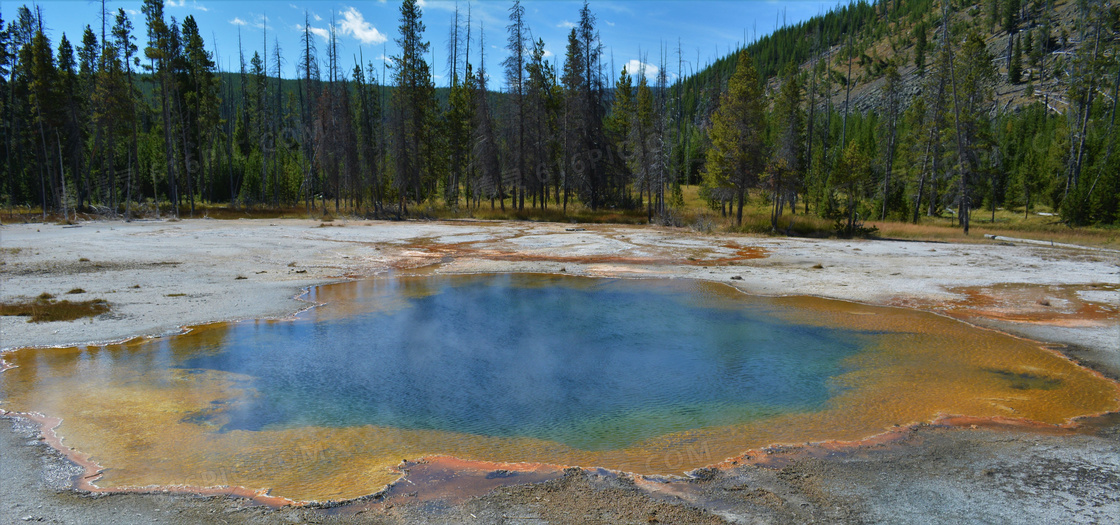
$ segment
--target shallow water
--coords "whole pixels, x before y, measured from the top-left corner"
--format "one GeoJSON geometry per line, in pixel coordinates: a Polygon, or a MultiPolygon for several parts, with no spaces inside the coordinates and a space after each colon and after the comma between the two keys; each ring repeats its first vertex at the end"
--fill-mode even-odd
{"type": "Polygon", "coordinates": [[[861,439],[890,428],[947,415],[1021,418],[1050,423],[1117,408],[1117,385],[1029,342],[929,314],[810,298],[754,299],[724,285],[682,280],[621,280],[529,275],[486,275],[386,278],[315,288],[309,298],[327,304],[290,320],[208,325],[181,336],[109,346],[19,351],[5,356],[16,368],[0,374],[0,396],[4,409],[63,417],[59,431],[67,445],[92,454],[107,470],[100,486],[191,485],[240,485],[295,499],[338,499],[375,492],[397,475],[388,469],[403,459],[444,453],[470,459],[602,466],[644,473],[678,473],[773,443],[861,439]]]}
{"type": "Polygon", "coordinates": [[[763,306],[744,307],[738,298],[710,292],[697,283],[581,279],[516,275],[494,275],[456,278],[388,279],[369,282],[361,289],[362,303],[381,305],[407,301],[405,306],[332,318],[329,312],[315,312],[298,322],[230,326],[221,344],[171,365],[186,370],[214,370],[250,376],[257,395],[213,416],[222,418],[222,430],[266,430],[310,426],[339,427],[367,425],[549,440],[584,450],[614,449],[673,431],[732,424],[788,412],[819,409],[830,396],[829,378],[843,372],[842,361],[860,350],[859,335],[849,330],[795,325],[768,314],[763,306]]]}

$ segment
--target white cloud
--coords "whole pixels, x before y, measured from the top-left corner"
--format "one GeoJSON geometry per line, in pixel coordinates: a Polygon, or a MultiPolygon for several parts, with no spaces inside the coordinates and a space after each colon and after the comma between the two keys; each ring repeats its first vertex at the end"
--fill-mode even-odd
{"type": "Polygon", "coordinates": [[[636,77],[644,71],[645,76],[649,82],[655,82],[659,71],[659,68],[651,64],[644,63],[636,59],[632,59],[627,62],[624,65],[627,71],[631,76],[636,77]]]}
{"type": "Polygon", "coordinates": [[[180,0],[177,2],[174,0],[167,0],[166,3],[167,6],[176,7],[184,7],[200,11],[207,12],[210,10],[208,8],[198,3],[197,0],[191,0],[188,4],[187,0],[180,0]]]}
{"type": "Polygon", "coordinates": [[[265,15],[252,15],[252,21],[248,21],[240,17],[236,17],[229,21],[230,24],[250,27],[258,29],[272,29],[272,27],[267,25],[268,19],[265,15]]]}
{"type": "Polygon", "coordinates": [[[557,24],[556,27],[561,28],[566,28],[570,29],[576,27],[576,24],[570,21],[564,20],[557,24]]]}
{"type": "MultiPolygon", "coordinates": [[[[310,33],[320,37],[325,42],[329,41],[330,31],[326,28],[319,28],[312,26],[307,26],[307,31],[310,33]]],[[[297,24],[295,27],[299,32],[303,32],[305,27],[301,24],[297,24]]]]}
{"type": "Polygon", "coordinates": [[[633,15],[634,11],[629,6],[619,2],[603,2],[595,4],[595,7],[602,8],[616,13],[633,15]]]}
{"type": "Polygon", "coordinates": [[[371,24],[365,20],[363,14],[353,7],[348,7],[342,14],[343,18],[339,25],[339,31],[343,34],[349,35],[366,44],[379,44],[387,41],[387,37],[379,31],[371,24]]]}
{"type": "Polygon", "coordinates": [[[394,63],[394,62],[393,58],[385,55],[386,54],[382,54],[377,58],[390,65],[394,63]]]}
{"type": "Polygon", "coordinates": [[[417,6],[421,9],[428,10],[428,8],[437,9],[441,9],[447,11],[454,11],[456,2],[444,2],[424,0],[417,0],[417,6]]]}
{"type": "Polygon", "coordinates": [[[315,21],[322,21],[322,17],[320,15],[313,13],[311,15],[315,21]]]}
{"type": "Polygon", "coordinates": [[[544,48],[543,58],[548,58],[554,56],[552,52],[546,48],[545,50],[544,48]]]}
{"type": "Polygon", "coordinates": [[[609,21],[605,21],[606,24],[611,27],[615,27],[617,25],[613,22],[609,21]]]}
{"type": "Polygon", "coordinates": [[[136,16],[141,14],[143,13],[139,10],[133,9],[126,9],[126,13],[127,13],[132,16],[136,16]]]}
{"type": "Polygon", "coordinates": [[[297,10],[300,8],[296,5],[291,3],[289,3],[289,6],[294,9],[298,9],[297,10]]]}

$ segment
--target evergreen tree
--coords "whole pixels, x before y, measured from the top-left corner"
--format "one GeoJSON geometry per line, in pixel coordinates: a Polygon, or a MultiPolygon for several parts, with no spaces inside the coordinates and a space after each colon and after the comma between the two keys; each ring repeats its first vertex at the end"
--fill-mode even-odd
{"type": "Polygon", "coordinates": [[[707,182],[711,187],[732,189],[737,200],[736,224],[742,225],[742,213],[748,190],[758,185],[766,157],[764,139],[765,125],[761,87],[750,56],[744,49],[740,54],[735,72],[729,80],[727,90],[721,98],[719,108],[713,117],[710,135],[712,143],[705,166],[707,182]]]}
{"type": "Polygon", "coordinates": [[[529,158],[529,170],[531,181],[535,188],[534,201],[538,192],[542,208],[547,208],[549,183],[556,185],[556,199],[559,200],[559,177],[555,176],[555,167],[560,161],[562,141],[558,135],[558,120],[562,99],[556,81],[556,73],[551,63],[546,60],[544,40],[539,39],[533,44],[526,67],[526,76],[528,83],[526,89],[526,113],[527,147],[529,158]]]}
{"type": "Polygon", "coordinates": [[[585,122],[583,118],[587,111],[583,108],[587,100],[584,94],[584,84],[587,82],[583,65],[583,50],[576,29],[572,28],[569,33],[562,76],[564,105],[563,128],[563,161],[561,165],[561,177],[563,181],[563,209],[566,214],[571,190],[580,183],[587,169],[583,156],[588,137],[583,134],[585,122]]]}
{"type": "Polygon", "coordinates": [[[392,63],[394,74],[395,88],[392,94],[394,113],[391,117],[394,121],[393,146],[397,190],[402,212],[406,212],[406,202],[410,193],[412,202],[421,203],[427,198],[423,188],[436,170],[434,144],[435,118],[436,106],[433,81],[425,56],[429,51],[430,43],[423,40],[424,24],[421,19],[422,12],[416,0],[405,0],[400,7],[399,37],[396,41],[400,48],[400,54],[394,57],[392,63]]]}
{"type": "Polygon", "coordinates": [[[619,204],[620,195],[625,189],[624,184],[615,184],[609,178],[607,163],[612,157],[608,156],[610,146],[603,129],[604,106],[603,85],[604,80],[601,71],[602,46],[595,24],[597,20],[586,0],[580,10],[580,20],[576,26],[579,43],[579,49],[582,53],[579,64],[583,79],[580,96],[584,99],[579,107],[582,112],[577,122],[584,141],[582,180],[582,200],[594,210],[605,204],[619,204]]]}
{"type": "Polygon", "coordinates": [[[928,26],[924,20],[919,22],[913,31],[915,42],[914,63],[919,75],[925,75],[925,61],[928,44],[927,40],[928,26]]]}
{"type": "Polygon", "coordinates": [[[1009,34],[1017,31],[1019,18],[1019,14],[1021,6],[1021,0],[1005,0],[1004,9],[1003,30],[1009,34]]]}
{"type": "Polygon", "coordinates": [[[514,0],[509,10],[509,18],[507,48],[509,54],[503,62],[505,69],[507,85],[509,89],[511,111],[510,116],[512,120],[511,128],[515,130],[515,137],[512,141],[512,154],[511,164],[516,184],[513,197],[516,201],[512,204],[518,209],[524,209],[526,143],[525,138],[525,74],[527,31],[524,21],[525,10],[519,0],[514,0]]]}
{"type": "Polygon", "coordinates": [[[1008,81],[1014,84],[1020,84],[1022,81],[1022,37],[1015,39],[1011,56],[1011,60],[1008,73],[1008,81]]]}
{"type": "Polygon", "coordinates": [[[886,71],[884,88],[882,93],[884,114],[880,136],[882,137],[884,161],[882,207],[880,218],[886,219],[890,210],[897,207],[894,200],[895,191],[892,183],[897,145],[898,129],[902,109],[901,76],[896,68],[892,63],[886,71]]]}
{"type": "Polygon", "coordinates": [[[178,174],[179,167],[176,158],[173,136],[175,123],[174,118],[174,60],[178,53],[178,43],[171,29],[174,25],[169,26],[164,18],[164,7],[163,0],[145,0],[141,10],[145,15],[148,28],[148,45],[144,52],[150,64],[146,68],[152,75],[158,91],[158,106],[161,119],[163,142],[162,156],[165,164],[169,195],[173,216],[178,217],[180,200],[178,174]]]}
{"type": "Polygon", "coordinates": [[[864,196],[867,183],[870,179],[871,173],[870,158],[859,141],[851,141],[844,150],[837,162],[832,179],[835,188],[844,197],[846,224],[838,230],[843,235],[849,236],[857,234],[862,227],[861,221],[857,219],[857,211],[858,201],[864,196]]]}
{"type": "Polygon", "coordinates": [[[631,178],[633,164],[626,161],[631,158],[634,152],[630,141],[631,129],[634,124],[635,110],[633,79],[624,66],[615,84],[611,111],[605,119],[604,126],[606,137],[611,146],[613,164],[611,168],[614,175],[620,179],[627,180],[631,178]]]}
{"type": "Polygon", "coordinates": [[[773,116],[774,130],[773,149],[767,170],[767,186],[770,192],[772,205],[770,221],[772,229],[777,229],[778,221],[787,203],[793,208],[795,195],[801,187],[804,167],[804,123],[805,119],[801,98],[802,89],[796,66],[790,62],[783,73],[781,83],[774,105],[773,116]]]}
{"type": "MultiPolygon", "coordinates": [[[[214,132],[219,122],[219,87],[215,72],[216,66],[210,53],[206,49],[194,16],[187,16],[183,21],[182,36],[184,42],[182,81],[180,90],[183,100],[181,110],[184,114],[184,152],[188,178],[190,179],[189,187],[202,188],[210,176],[205,163],[209,153],[208,148],[215,141],[214,132]]],[[[193,191],[192,193],[192,214],[193,212],[193,191]]]]}
{"type": "Polygon", "coordinates": [[[488,197],[493,211],[496,198],[504,211],[504,200],[499,152],[490,106],[484,57],[485,49],[482,36],[480,34],[480,48],[482,48],[482,56],[479,69],[473,83],[476,108],[475,116],[474,135],[473,141],[475,145],[473,154],[479,174],[478,198],[488,197]]]}
{"type": "Polygon", "coordinates": [[[134,84],[132,72],[134,65],[139,63],[139,58],[135,56],[138,50],[135,40],[132,23],[123,8],[119,8],[116,17],[112,31],[116,48],[124,68],[127,84],[127,89],[113,89],[112,93],[119,97],[118,104],[110,105],[117,109],[118,114],[123,115],[119,122],[126,123],[130,138],[127,155],[128,159],[125,195],[125,207],[126,219],[131,219],[131,211],[132,191],[134,183],[133,176],[133,166],[138,161],[139,119],[136,102],[138,98],[134,84]]]}
{"type": "Polygon", "coordinates": [[[1001,7],[1000,0],[989,0],[988,5],[988,26],[989,30],[995,29],[1003,18],[1004,14],[1001,7]]]}

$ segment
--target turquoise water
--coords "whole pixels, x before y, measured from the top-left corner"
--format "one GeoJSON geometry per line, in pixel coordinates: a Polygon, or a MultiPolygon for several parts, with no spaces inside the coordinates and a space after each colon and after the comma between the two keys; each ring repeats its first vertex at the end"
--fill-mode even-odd
{"type": "Polygon", "coordinates": [[[221,416],[223,431],[278,429],[309,425],[334,427],[370,425],[500,436],[524,436],[556,441],[584,450],[618,449],[672,431],[740,423],[762,417],[820,409],[836,391],[830,380],[844,371],[842,360],[860,351],[866,337],[853,331],[796,325],[780,320],[765,302],[751,299],[721,285],[683,281],[622,280],[505,274],[478,276],[444,276],[378,279],[360,283],[357,295],[343,313],[329,305],[304,314],[294,321],[232,324],[218,343],[179,356],[176,367],[243,373],[256,393],[211,414],[221,416]]]}

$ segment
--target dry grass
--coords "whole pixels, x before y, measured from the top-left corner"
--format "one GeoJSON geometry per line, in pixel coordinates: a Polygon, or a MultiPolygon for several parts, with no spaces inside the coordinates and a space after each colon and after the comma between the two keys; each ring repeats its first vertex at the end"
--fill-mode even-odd
{"type": "MultiPolygon", "coordinates": [[[[975,243],[991,242],[984,238],[985,234],[1105,248],[1120,249],[1120,227],[1091,227],[1071,228],[1061,223],[1049,208],[1041,207],[1026,216],[1022,210],[998,210],[993,217],[989,210],[974,210],[971,235],[965,236],[952,217],[921,217],[917,224],[899,221],[868,220],[864,226],[878,228],[878,238],[975,243]]],[[[777,228],[771,227],[769,205],[754,191],[745,206],[742,224],[736,224],[733,209],[724,217],[718,209],[712,210],[700,195],[698,186],[682,186],[684,206],[673,210],[669,224],[705,233],[730,232],[806,237],[835,237],[835,221],[801,213],[793,214],[788,212],[779,219],[777,228]]],[[[442,200],[409,207],[412,218],[501,220],[604,224],[648,224],[646,210],[589,209],[577,200],[570,201],[566,214],[560,205],[549,201],[548,209],[530,208],[518,211],[513,208],[511,200],[507,198],[504,211],[498,204],[492,210],[488,201],[476,209],[449,209],[442,200]]],[[[275,208],[262,206],[232,207],[228,205],[198,204],[194,216],[225,220],[246,219],[318,219],[320,227],[343,226],[339,219],[352,216],[363,216],[364,210],[344,208],[336,212],[330,202],[325,210],[318,201],[317,208],[309,211],[302,205],[275,208]]],[[[19,217],[26,222],[39,222],[42,216],[29,209],[20,209],[19,217]]],[[[10,248],[0,251],[3,255],[16,255],[20,248],[10,248]]],[[[171,207],[164,205],[158,209],[163,216],[170,215],[171,207]]],[[[189,207],[179,209],[180,218],[190,217],[189,207]]]]}
{"type": "Polygon", "coordinates": [[[109,303],[103,299],[95,299],[86,301],[74,302],[65,300],[55,301],[51,294],[45,293],[33,300],[14,303],[0,303],[0,315],[7,316],[24,316],[29,317],[28,322],[45,322],[68,321],[89,317],[94,317],[110,311],[109,303]]]}
{"type": "Polygon", "coordinates": [[[67,294],[83,294],[87,292],[83,288],[79,288],[75,288],[68,291],[67,294]]]}
{"type": "Polygon", "coordinates": [[[1054,218],[1036,215],[1026,219],[1017,214],[1015,220],[1001,218],[1002,213],[997,212],[997,220],[993,223],[989,212],[985,220],[973,220],[970,235],[965,235],[960,227],[957,227],[952,219],[923,217],[918,224],[899,222],[873,221],[880,228],[880,237],[920,240],[934,240],[960,242],[988,242],[985,235],[1021,238],[1114,249],[1120,249],[1120,229],[1096,227],[1071,228],[1063,224],[1055,223],[1054,218]]]}
{"type": "Polygon", "coordinates": [[[508,202],[505,211],[498,207],[491,209],[488,203],[479,208],[454,210],[433,207],[423,210],[423,214],[431,218],[444,219],[508,220],[521,221],[608,224],[644,224],[648,222],[645,210],[620,210],[612,209],[592,210],[580,204],[569,203],[567,214],[562,207],[550,202],[550,208],[544,209],[527,207],[523,210],[517,210],[508,202]]]}

